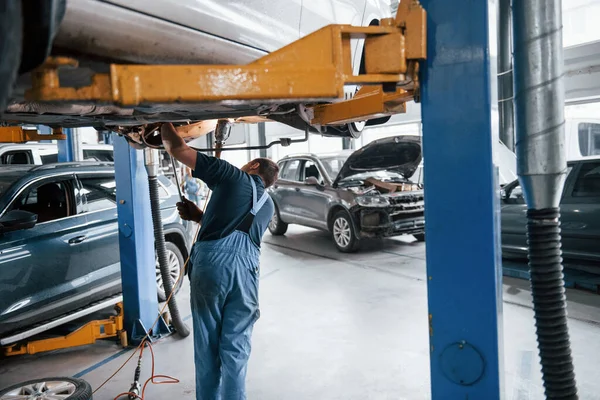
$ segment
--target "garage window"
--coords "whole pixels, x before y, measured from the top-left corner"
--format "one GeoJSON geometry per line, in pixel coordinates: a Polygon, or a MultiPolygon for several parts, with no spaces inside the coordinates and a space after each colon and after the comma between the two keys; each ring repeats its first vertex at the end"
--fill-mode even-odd
{"type": "Polygon", "coordinates": [[[88,212],[98,211],[112,208],[116,206],[116,186],[114,177],[100,177],[96,178],[81,178],[82,190],[82,194],[84,194],[87,200],[88,212]]]}

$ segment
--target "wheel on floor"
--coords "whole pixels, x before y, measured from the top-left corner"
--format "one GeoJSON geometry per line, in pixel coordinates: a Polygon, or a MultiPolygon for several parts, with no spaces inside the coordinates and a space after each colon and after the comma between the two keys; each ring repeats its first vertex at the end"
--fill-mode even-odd
{"type": "Polygon", "coordinates": [[[354,225],[348,212],[344,211],[338,211],[333,218],[333,222],[331,227],[331,231],[335,244],[339,251],[349,253],[357,251],[359,247],[359,239],[354,229],[354,225]]]}
{"type": "Polygon", "coordinates": [[[88,400],[92,399],[92,390],[90,384],[83,380],[69,377],[51,377],[32,380],[16,384],[7,388],[0,390],[0,400],[17,399],[25,399],[48,400],[56,399],[73,400],[88,400]]]}
{"type": "Polygon", "coordinates": [[[268,226],[269,232],[274,236],[280,236],[286,233],[288,228],[288,224],[282,221],[280,217],[278,207],[274,204],[274,213],[272,218],[268,226]]]}
{"type": "MultiPolygon", "coordinates": [[[[183,278],[179,279],[183,269],[185,261],[181,252],[177,245],[171,242],[167,241],[165,242],[169,272],[173,283],[173,290],[176,295],[181,287],[183,282],[183,278]]],[[[166,297],[164,289],[164,284],[162,278],[158,258],[155,254],[155,265],[156,273],[157,293],[158,301],[162,302],[166,301],[166,297]]]]}

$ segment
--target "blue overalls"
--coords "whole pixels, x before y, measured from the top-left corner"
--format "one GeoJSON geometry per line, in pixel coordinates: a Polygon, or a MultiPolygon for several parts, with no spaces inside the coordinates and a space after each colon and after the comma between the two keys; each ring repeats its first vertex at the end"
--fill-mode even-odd
{"type": "Polygon", "coordinates": [[[190,272],[191,288],[191,301],[194,335],[194,350],[196,374],[196,400],[239,400],[246,399],[245,388],[245,379],[251,347],[251,335],[254,324],[259,317],[258,289],[259,283],[259,248],[252,242],[248,233],[255,216],[269,198],[266,190],[258,201],[255,181],[250,178],[253,194],[252,209],[231,234],[219,240],[199,241],[194,245],[192,267],[190,272]]]}

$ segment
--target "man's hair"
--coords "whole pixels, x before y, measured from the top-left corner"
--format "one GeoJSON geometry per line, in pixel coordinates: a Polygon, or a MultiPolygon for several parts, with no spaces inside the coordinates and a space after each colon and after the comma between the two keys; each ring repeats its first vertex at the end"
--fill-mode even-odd
{"type": "Polygon", "coordinates": [[[279,166],[273,161],[267,158],[257,158],[252,161],[252,163],[259,163],[258,173],[263,180],[266,188],[272,186],[278,178],[279,166]]]}

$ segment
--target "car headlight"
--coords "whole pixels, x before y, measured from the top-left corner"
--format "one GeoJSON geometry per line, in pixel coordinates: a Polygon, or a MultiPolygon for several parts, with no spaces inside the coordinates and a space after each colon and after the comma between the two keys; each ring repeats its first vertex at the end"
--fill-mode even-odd
{"type": "Polygon", "coordinates": [[[390,203],[386,197],[375,195],[371,196],[361,196],[356,198],[357,204],[364,207],[386,207],[390,205],[390,203]]]}

